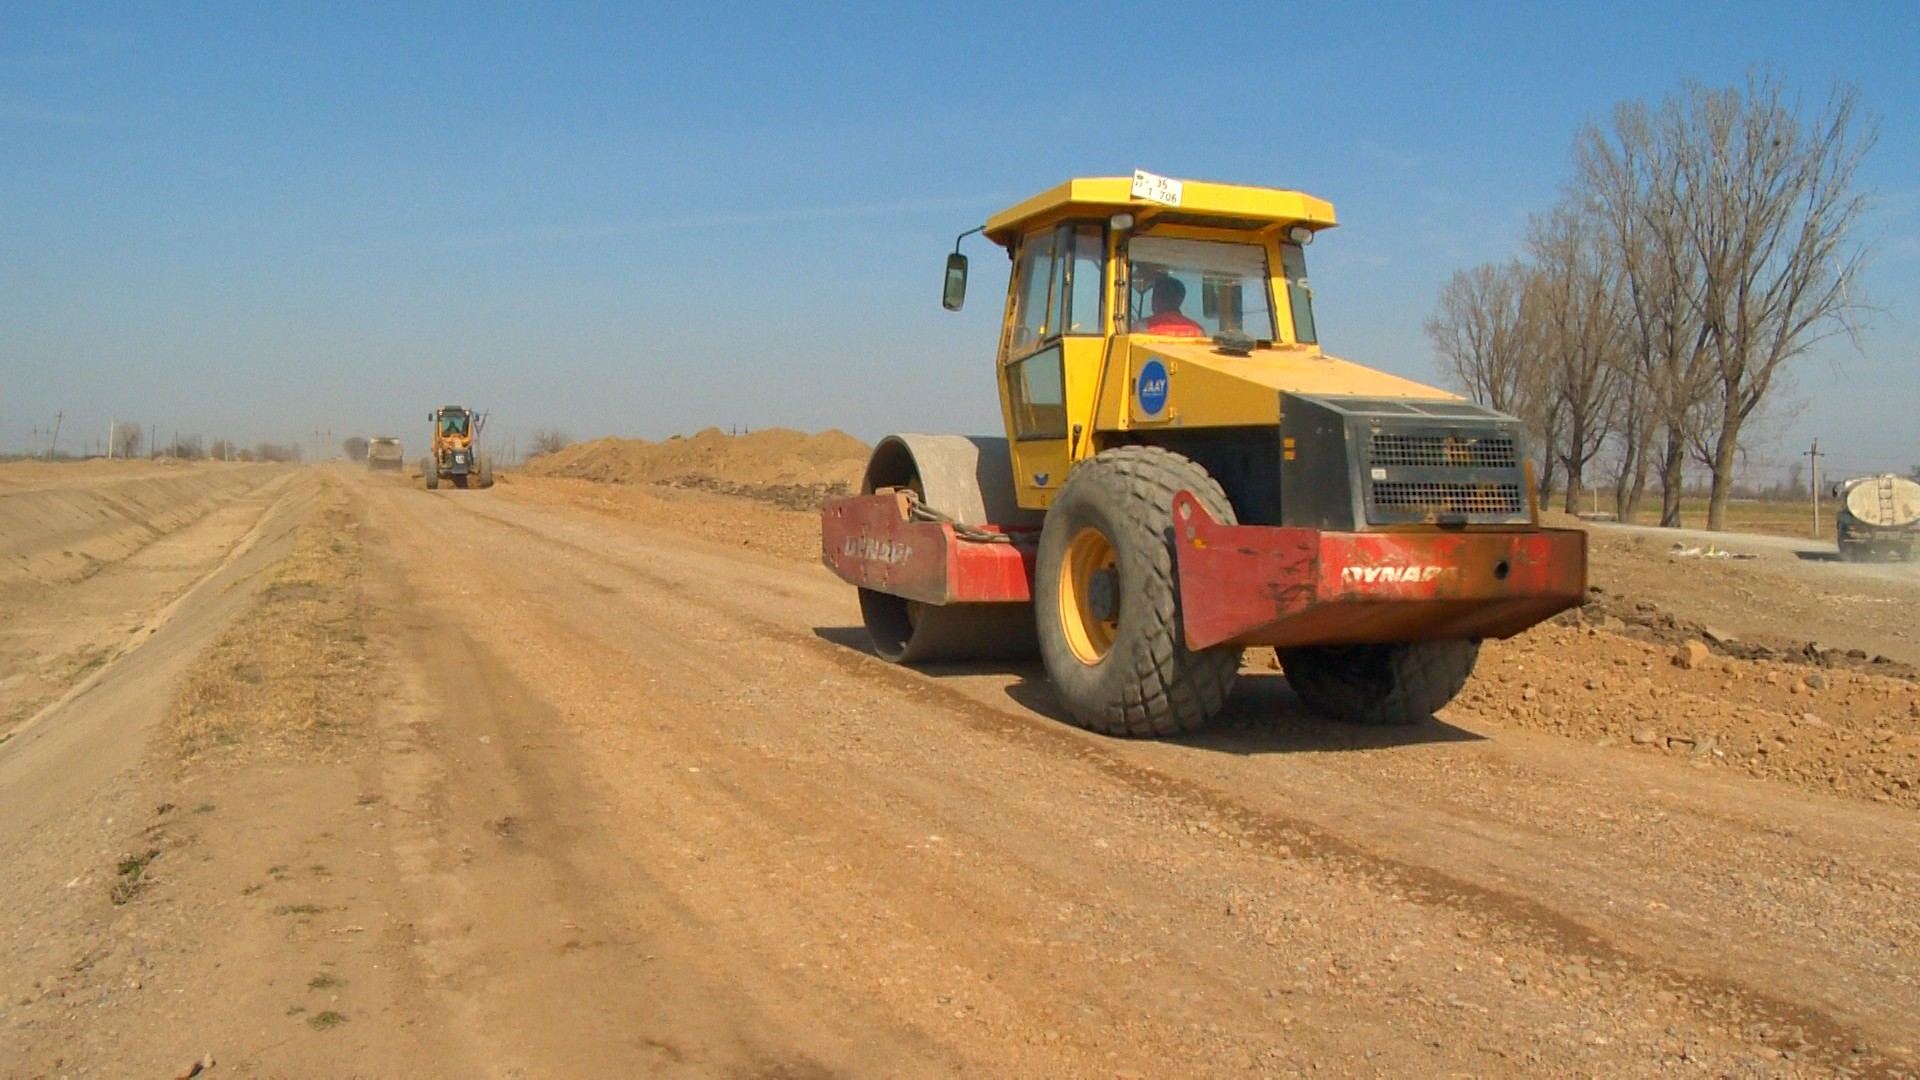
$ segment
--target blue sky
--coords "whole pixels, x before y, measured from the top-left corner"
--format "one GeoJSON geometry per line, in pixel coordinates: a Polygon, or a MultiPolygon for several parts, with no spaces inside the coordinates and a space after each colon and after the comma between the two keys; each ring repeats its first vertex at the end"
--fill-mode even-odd
{"type": "Polygon", "coordinates": [[[990,363],[1004,260],[975,240],[973,300],[957,317],[937,307],[940,262],[954,235],[1006,204],[1072,175],[1154,172],[1303,189],[1333,200],[1344,223],[1310,251],[1323,341],[1332,351],[1416,377],[1434,377],[1421,325],[1451,271],[1515,253],[1528,215],[1554,200],[1577,127],[1626,98],[1656,99],[1689,78],[1730,84],[1761,62],[1817,105],[1837,79],[1857,83],[1882,132],[1862,178],[1876,196],[1867,297],[1878,306],[1860,351],[1838,346],[1806,364],[1761,460],[1784,461],[1817,434],[1839,470],[1920,460],[1920,5],[1492,5],[671,5],[110,5],[0,4],[0,448],[12,449],[62,409],[81,438],[102,438],[112,416],[249,442],[320,430],[420,432],[431,405],[458,400],[493,409],[502,436],[542,426],[653,437],[710,425],[841,427],[869,439],[889,429],[990,430],[999,424],[990,363]]]}

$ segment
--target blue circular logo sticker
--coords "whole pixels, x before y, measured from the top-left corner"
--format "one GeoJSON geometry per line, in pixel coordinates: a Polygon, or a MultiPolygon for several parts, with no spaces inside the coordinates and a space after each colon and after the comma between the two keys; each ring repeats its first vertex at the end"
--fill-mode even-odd
{"type": "Polygon", "coordinates": [[[1136,387],[1136,398],[1142,414],[1151,417],[1158,417],[1165,411],[1169,396],[1169,383],[1167,370],[1159,358],[1149,358],[1139,371],[1136,387]]]}

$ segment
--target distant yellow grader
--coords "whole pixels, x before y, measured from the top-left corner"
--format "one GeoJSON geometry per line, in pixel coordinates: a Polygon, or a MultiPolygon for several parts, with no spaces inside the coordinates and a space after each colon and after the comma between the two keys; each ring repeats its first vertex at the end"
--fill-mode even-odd
{"type": "Polygon", "coordinates": [[[442,406],[429,414],[432,433],[428,456],[422,460],[422,472],[425,488],[435,491],[444,478],[456,488],[491,487],[493,483],[492,459],[477,451],[477,440],[485,424],[486,414],[474,412],[462,406],[442,406]]]}
{"type": "MultiPolygon", "coordinates": [[[[1038,650],[1058,697],[1076,723],[1109,734],[1151,736],[1193,730],[1221,711],[1237,674],[1242,646],[1275,645],[1290,685],[1312,711],[1373,723],[1418,722],[1453,698],[1471,675],[1481,639],[1510,636],[1583,600],[1586,581],[1585,533],[1540,528],[1521,424],[1452,394],[1329,356],[1318,346],[1304,249],[1336,220],[1331,204],[1300,192],[1136,176],[1069,180],[990,218],[980,229],[1012,259],[996,364],[1005,437],[894,434],[876,444],[859,494],[823,507],[823,561],[858,590],[865,623],[880,657],[903,663],[1038,650]]],[[[964,301],[968,265],[957,244],[948,260],[943,305],[957,311],[964,301]]]]}

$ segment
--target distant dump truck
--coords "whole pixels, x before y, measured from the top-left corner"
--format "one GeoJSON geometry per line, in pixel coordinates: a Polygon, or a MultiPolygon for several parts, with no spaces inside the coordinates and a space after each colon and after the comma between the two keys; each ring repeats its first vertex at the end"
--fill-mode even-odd
{"type": "Polygon", "coordinates": [[[401,471],[404,467],[404,451],[400,440],[396,437],[384,436],[375,436],[368,439],[367,462],[370,471],[401,471]]]}
{"type": "Polygon", "coordinates": [[[1914,558],[1916,542],[1920,537],[1920,482],[1890,473],[1847,480],[1834,486],[1834,494],[1842,502],[1836,520],[1838,550],[1841,560],[1852,561],[1898,557],[1910,561],[1914,558]]]}

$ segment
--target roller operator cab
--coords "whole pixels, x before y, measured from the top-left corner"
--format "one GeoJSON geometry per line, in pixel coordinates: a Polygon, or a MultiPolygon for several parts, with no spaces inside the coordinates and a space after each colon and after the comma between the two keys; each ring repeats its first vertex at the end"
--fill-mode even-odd
{"type": "MultiPolygon", "coordinates": [[[[1038,652],[1066,711],[1081,725],[1110,734],[1165,735],[1200,727],[1224,706],[1245,646],[1274,645],[1291,686],[1312,711],[1369,723],[1415,723],[1450,701],[1470,676],[1482,638],[1511,636],[1583,600],[1586,576],[1585,533],[1539,528],[1521,424],[1446,392],[1331,356],[1319,347],[1305,255],[1316,234],[1336,224],[1331,204],[1298,192],[1137,175],[1069,181],[992,217],[979,231],[1008,252],[1011,267],[995,368],[1005,425],[1004,436],[891,435],[875,446],[860,493],[823,508],[823,560],[858,591],[877,653],[897,663],[1038,652]]],[[[943,305],[957,311],[965,301],[968,262],[956,247],[947,264],[943,305]]]]}
{"type": "Polygon", "coordinates": [[[436,490],[443,480],[458,488],[491,487],[493,483],[492,463],[489,457],[479,452],[477,442],[487,416],[457,405],[440,407],[427,415],[432,429],[428,456],[421,461],[424,486],[429,490],[436,490]]]}

